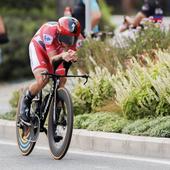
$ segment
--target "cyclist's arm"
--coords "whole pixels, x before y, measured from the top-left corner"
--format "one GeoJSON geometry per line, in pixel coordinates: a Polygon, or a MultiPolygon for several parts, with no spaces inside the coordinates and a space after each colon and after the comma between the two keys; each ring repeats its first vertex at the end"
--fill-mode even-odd
{"type": "Polygon", "coordinates": [[[58,62],[67,61],[65,62],[73,61],[73,62],[77,60],[77,57],[75,53],[77,53],[73,50],[69,49],[69,50],[65,52],[66,51],[64,51],[59,54],[58,55],[56,50],[55,52],[55,50],[48,53],[48,55],[50,59],[50,63],[52,64],[56,62],[58,62]]]}
{"type": "Polygon", "coordinates": [[[53,64],[55,62],[59,62],[63,60],[62,55],[62,53],[58,54],[57,55],[57,51],[55,50],[54,50],[50,52],[49,51],[48,56],[50,60],[50,63],[53,64]]]}

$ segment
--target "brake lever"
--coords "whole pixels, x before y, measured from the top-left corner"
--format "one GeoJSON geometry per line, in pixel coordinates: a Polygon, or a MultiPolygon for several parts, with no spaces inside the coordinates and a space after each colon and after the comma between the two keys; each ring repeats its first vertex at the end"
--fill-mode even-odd
{"type": "Polygon", "coordinates": [[[89,78],[91,77],[88,75],[84,75],[81,77],[86,79],[84,83],[83,82],[84,86],[88,81],[88,77],[89,78]]]}

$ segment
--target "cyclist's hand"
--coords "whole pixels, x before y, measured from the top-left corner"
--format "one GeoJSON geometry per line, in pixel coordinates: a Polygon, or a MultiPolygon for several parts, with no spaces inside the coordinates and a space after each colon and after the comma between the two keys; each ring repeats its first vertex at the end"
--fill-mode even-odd
{"type": "Polygon", "coordinates": [[[67,62],[71,61],[72,58],[71,57],[69,53],[68,52],[64,52],[62,55],[62,59],[67,62]]]}
{"type": "Polygon", "coordinates": [[[72,62],[76,62],[78,59],[76,52],[76,51],[69,49],[68,52],[71,56],[72,59],[71,60],[72,62]]]}
{"type": "Polygon", "coordinates": [[[78,61],[77,60],[76,52],[73,50],[68,50],[68,51],[63,53],[62,58],[64,61],[69,62],[71,61],[72,62],[78,61]]]}

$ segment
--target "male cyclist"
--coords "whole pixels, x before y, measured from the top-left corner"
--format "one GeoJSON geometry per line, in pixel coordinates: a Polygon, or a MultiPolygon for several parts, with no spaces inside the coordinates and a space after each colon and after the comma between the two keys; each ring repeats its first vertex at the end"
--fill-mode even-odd
{"type": "Polygon", "coordinates": [[[152,17],[152,19],[154,22],[161,21],[163,16],[163,11],[160,6],[159,0],[144,0],[144,4],[143,4],[141,9],[136,15],[134,18],[128,17],[130,16],[125,16],[124,20],[124,24],[120,31],[121,32],[125,31],[130,25],[133,25],[135,27],[139,26],[141,21],[145,18],[152,17]]]}
{"type": "MultiPolygon", "coordinates": [[[[72,62],[77,61],[76,50],[76,43],[81,31],[80,24],[78,20],[72,17],[62,17],[56,22],[48,22],[42,25],[35,35],[33,37],[30,43],[29,48],[29,52],[32,71],[35,78],[35,82],[30,85],[24,97],[20,112],[21,119],[25,124],[30,125],[30,108],[32,100],[39,91],[43,89],[43,87],[47,84],[49,80],[48,76],[42,76],[42,72],[47,72],[52,73],[56,70],[56,74],[67,74],[69,68],[72,62]],[[57,63],[57,70],[53,64],[57,63]]],[[[60,87],[64,87],[67,78],[61,78],[60,83],[60,87]]]]}

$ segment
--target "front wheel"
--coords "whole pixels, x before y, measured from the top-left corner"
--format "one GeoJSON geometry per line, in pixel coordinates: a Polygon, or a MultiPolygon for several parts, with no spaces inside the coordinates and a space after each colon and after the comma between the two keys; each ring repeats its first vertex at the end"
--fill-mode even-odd
{"type": "Polygon", "coordinates": [[[67,151],[70,144],[71,139],[72,135],[73,125],[73,107],[71,98],[70,94],[67,89],[63,88],[61,88],[57,90],[56,99],[53,99],[52,104],[50,110],[49,118],[48,123],[48,137],[50,149],[52,154],[54,158],[58,160],[63,158],[67,151]]]}

